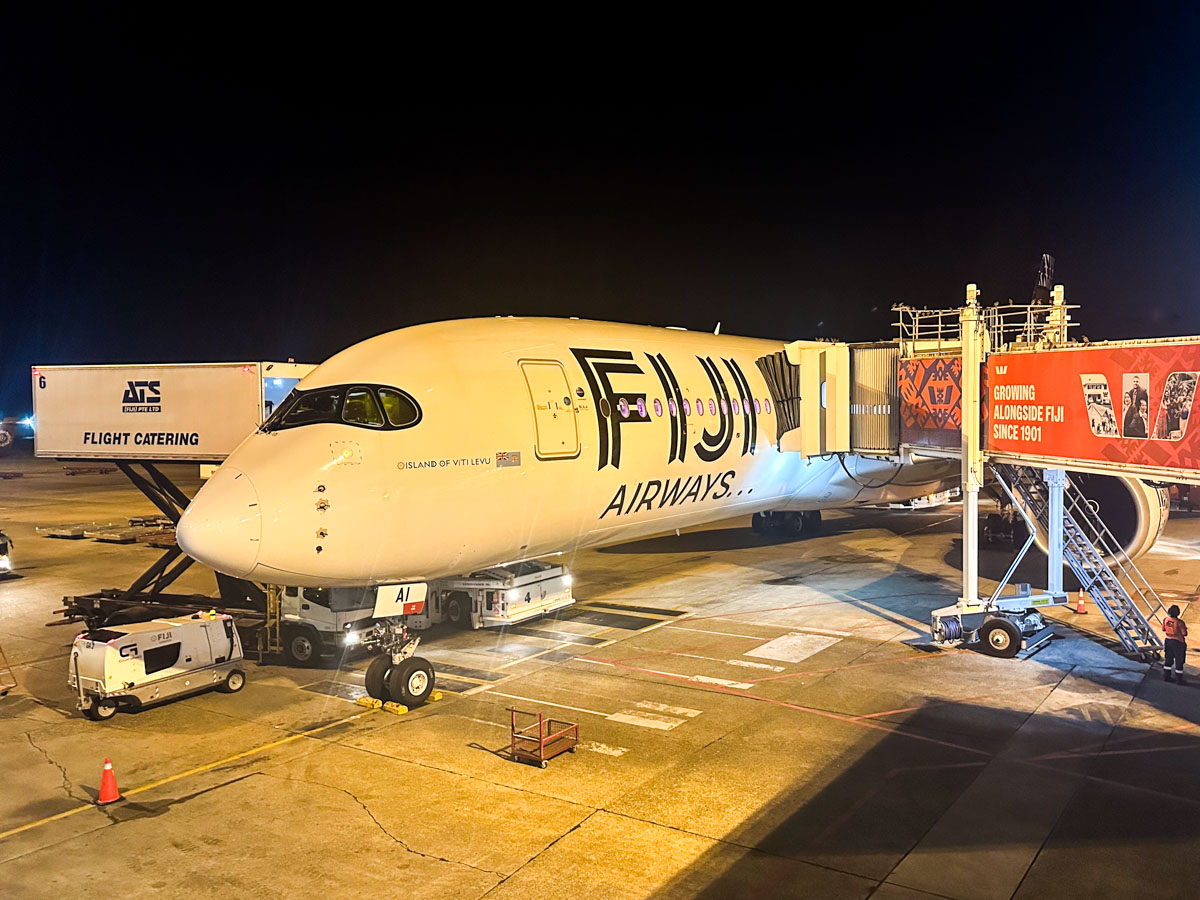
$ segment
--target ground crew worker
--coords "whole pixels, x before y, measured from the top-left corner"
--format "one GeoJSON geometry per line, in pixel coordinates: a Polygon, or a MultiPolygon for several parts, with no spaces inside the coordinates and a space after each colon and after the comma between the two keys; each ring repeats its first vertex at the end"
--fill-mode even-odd
{"type": "Polygon", "coordinates": [[[1183,667],[1186,653],[1186,639],[1188,632],[1186,624],[1179,618],[1180,610],[1179,605],[1172,605],[1168,610],[1168,617],[1162,622],[1165,637],[1164,648],[1164,664],[1163,676],[1165,681],[1174,681],[1179,684],[1185,684],[1183,667]],[[1171,678],[1173,670],[1175,677],[1171,678]]]}
{"type": "Polygon", "coordinates": [[[0,529],[0,571],[4,571],[11,570],[12,566],[11,561],[9,558],[10,552],[10,546],[15,543],[0,529]]]}

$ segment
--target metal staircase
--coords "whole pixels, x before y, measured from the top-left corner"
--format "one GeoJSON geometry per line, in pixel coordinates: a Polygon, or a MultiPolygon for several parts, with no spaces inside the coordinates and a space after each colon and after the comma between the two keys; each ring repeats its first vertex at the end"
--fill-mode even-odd
{"type": "MultiPolygon", "coordinates": [[[[1082,586],[1095,601],[1126,650],[1143,658],[1160,656],[1163,648],[1162,639],[1152,623],[1161,624],[1166,612],[1163,603],[1080,491],[1073,485],[1068,475],[1063,495],[1063,556],[1082,586]]],[[[1011,498],[1045,529],[1049,527],[1049,489],[1042,479],[1040,469],[1006,464],[992,464],[992,470],[1011,498]]]]}

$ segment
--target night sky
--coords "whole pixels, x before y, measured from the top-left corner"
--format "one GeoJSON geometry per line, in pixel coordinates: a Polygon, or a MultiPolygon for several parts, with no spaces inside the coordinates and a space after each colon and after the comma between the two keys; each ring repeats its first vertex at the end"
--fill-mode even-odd
{"type": "Polygon", "coordinates": [[[214,7],[152,20],[143,12],[58,10],[53,21],[5,20],[0,32],[0,411],[19,416],[28,411],[31,363],[204,361],[294,358],[314,362],[378,332],[436,319],[503,314],[598,318],[789,339],[825,336],[859,341],[893,336],[892,303],[955,307],[968,280],[980,282],[986,303],[1029,297],[1040,253],[1051,252],[1089,338],[1200,334],[1200,15],[1181,6],[1140,4],[1118,18],[903,11],[884,18],[856,6],[843,22],[807,17],[735,21],[587,21],[625,13],[580,7],[568,18],[476,21],[464,6],[459,21],[282,19],[250,22],[214,7]]]}

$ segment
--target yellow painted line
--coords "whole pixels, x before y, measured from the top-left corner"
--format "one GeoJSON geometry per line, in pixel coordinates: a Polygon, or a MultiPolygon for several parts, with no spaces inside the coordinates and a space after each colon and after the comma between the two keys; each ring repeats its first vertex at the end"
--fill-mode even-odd
{"type": "MultiPolygon", "coordinates": [[[[274,741],[228,757],[172,775],[121,793],[121,797],[125,798],[258,754],[319,733],[332,728],[372,714],[378,710],[369,710],[358,714],[274,741]]],[[[0,840],[71,816],[84,811],[99,808],[96,803],[87,803],[60,813],[1,832],[0,840]]]]}

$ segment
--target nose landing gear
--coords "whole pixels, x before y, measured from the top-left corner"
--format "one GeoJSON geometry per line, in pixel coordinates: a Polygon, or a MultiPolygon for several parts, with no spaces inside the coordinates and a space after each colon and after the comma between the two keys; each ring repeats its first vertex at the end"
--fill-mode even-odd
{"type": "Polygon", "coordinates": [[[365,686],[369,696],[382,701],[399,703],[411,708],[424,704],[433,692],[435,681],[434,669],[428,661],[415,655],[421,637],[409,635],[406,626],[393,620],[384,620],[363,637],[363,644],[380,652],[369,664],[365,676],[365,686]]]}

